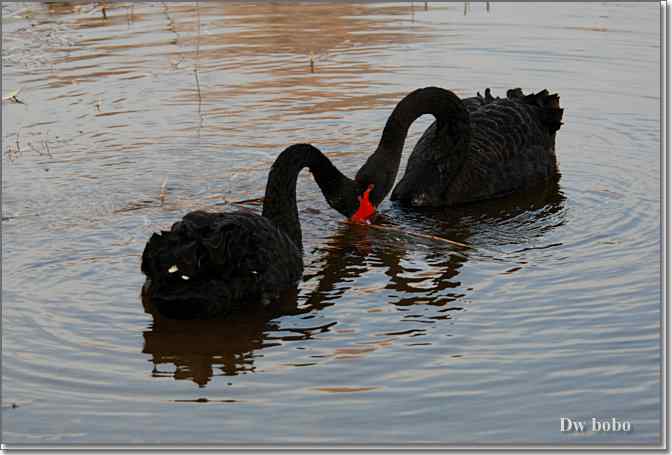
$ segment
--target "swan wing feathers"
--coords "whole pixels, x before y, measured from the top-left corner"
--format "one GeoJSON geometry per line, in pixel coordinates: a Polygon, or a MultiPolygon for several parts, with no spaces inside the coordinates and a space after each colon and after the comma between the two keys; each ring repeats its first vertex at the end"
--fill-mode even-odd
{"type": "Polygon", "coordinates": [[[460,172],[454,178],[449,190],[448,202],[465,202],[501,196],[534,186],[558,173],[555,151],[555,134],[562,124],[563,111],[560,107],[558,94],[550,95],[546,89],[534,94],[525,95],[520,89],[508,90],[506,98],[497,98],[471,114],[472,135],[471,149],[460,172]]]}
{"type": "Polygon", "coordinates": [[[143,252],[142,270],[152,282],[153,298],[164,305],[157,305],[164,314],[174,317],[210,317],[214,315],[228,313],[245,304],[262,299],[281,290],[294,286],[301,278],[303,269],[301,252],[293,242],[268,219],[254,214],[242,213],[213,213],[198,211],[188,214],[168,231],[152,235],[143,252]]]}
{"type": "Polygon", "coordinates": [[[486,88],[484,92],[485,96],[481,95],[478,91],[476,97],[464,98],[462,101],[469,113],[472,113],[479,109],[483,106],[491,103],[502,98],[496,98],[492,96],[490,88],[486,88]]]}
{"type": "Polygon", "coordinates": [[[521,88],[513,89],[507,91],[507,98],[518,101],[522,103],[533,107],[537,109],[537,115],[540,122],[548,128],[551,133],[559,130],[562,124],[563,110],[560,106],[559,101],[559,96],[556,94],[551,94],[545,89],[535,94],[524,95],[521,88]]]}

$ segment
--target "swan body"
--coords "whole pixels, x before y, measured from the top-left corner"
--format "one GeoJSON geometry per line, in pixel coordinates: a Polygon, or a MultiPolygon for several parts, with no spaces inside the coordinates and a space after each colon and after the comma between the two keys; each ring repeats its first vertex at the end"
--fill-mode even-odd
{"type": "Polygon", "coordinates": [[[409,159],[405,174],[392,192],[391,199],[414,206],[447,206],[503,196],[537,186],[557,174],[557,161],[555,151],[555,132],[560,128],[562,114],[557,95],[549,95],[546,90],[533,95],[524,96],[520,90],[510,90],[505,99],[490,98],[488,89],[485,98],[475,97],[464,103],[470,117],[470,145],[461,151],[452,145],[453,138],[447,137],[450,133],[438,130],[436,122],[427,129],[416,145],[409,159]]]}
{"type": "Polygon", "coordinates": [[[293,287],[301,277],[303,268],[301,250],[286,234],[266,218],[250,213],[215,213],[196,211],[188,214],[168,231],[152,235],[143,253],[142,270],[151,281],[150,290],[152,303],[165,316],[178,319],[211,318],[234,312],[249,302],[269,301],[276,297],[276,292],[293,287]]]}
{"type": "Polygon", "coordinates": [[[354,212],[358,203],[355,182],[343,176],[319,150],[308,144],[297,144],[288,148],[278,156],[269,174],[262,215],[247,213],[213,213],[195,210],[173,225],[170,230],[152,234],[143,252],[141,269],[148,278],[142,291],[162,316],[175,319],[206,319],[224,317],[255,303],[269,304],[284,291],[295,288],[303,273],[301,232],[296,201],[296,185],[298,173],[305,167],[309,168],[328,202],[336,209],[347,215],[354,212]]]}
{"type": "Polygon", "coordinates": [[[410,125],[421,115],[429,113],[436,117],[436,121],[425,131],[410,155],[405,173],[392,192],[391,199],[406,205],[421,207],[448,206],[499,197],[531,188],[558,175],[555,151],[555,134],[561,125],[563,111],[559,105],[559,97],[544,90],[535,94],[524,95],[520,89],[509,90],[506,98],[493,98],[487,88],[484,97],[480,95],[462,100],[450,91],[436,87],[428,87],[412,92],[399,102],[388,119],[378,148],[359,171],[356,178],[359,183],[374,185],[373,203],[377,206],[391,190],[398,171],[404,142],[410,125]]]}

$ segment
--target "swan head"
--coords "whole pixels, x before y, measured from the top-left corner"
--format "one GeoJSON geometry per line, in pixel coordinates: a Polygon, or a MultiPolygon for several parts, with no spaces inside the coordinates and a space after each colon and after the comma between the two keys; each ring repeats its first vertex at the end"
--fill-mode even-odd
{"type": "Polygon", "coordinates": [[[392,189],[396,178],[399,165],[399,160],[386,156],[387,150],[379,148],[377,151],[369,157],[365,163],[359,170],[356,175],[355,180],[361,188],[372,188],[369,197],[371,204],[375,207],[379,206],[392,189]]]}
{"type": "Polygon", "coordinates": [[[373,195],[374,185],[361,183],[346,177],[339,172],[336,178],[324,178],[319,174],[313,174],[315,177],[329,206],[337,211],[342,215],[352,221],[366,223],[375,213],[376,209],[376,205],[371,197],[373,195]]]}

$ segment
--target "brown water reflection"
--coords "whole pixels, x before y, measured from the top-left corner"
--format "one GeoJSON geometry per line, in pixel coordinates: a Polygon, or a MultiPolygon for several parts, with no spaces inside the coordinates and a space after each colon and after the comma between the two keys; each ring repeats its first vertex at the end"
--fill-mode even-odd
{"type": "MultiPolygon", "coordinates": [[[[228,376],[255,372],[254,360],[258,351],[287,342],[311,339],[313,334],[329,332],[338,321],[312,327],[283,327],[278,318],[288,315],[311,315],[309,321],[322,309],[336,304],[349,287],[341,285],[359,278],[372,267],[382,269],[389,281],[383,286],[406,296],[386,303],[399,306],[430,304],[440,308],[437,315],[428,317],[429,322],[452,318],[455,313],[464,310],[460,305],[449,306],[470,291],[458,280],[460,271],[472,254],[481,255],[478,242],[471,242],[476,235],[484,235],[517,217],[514,236],[521,242],[509,246],[515,248],[537,234],[534,227],[547,226],[548,217],[558,217],[551,226],[558,227],[564,223],[564,197],[557,183],[553,182],[532,192],[499,200],[478,208],[468,206],[449,210],[418,212],[423,227],[432,226],[428,231],[437,236],[453,235],[452,240],[474,244],[475,250],[443,247],[426,253],[425,261],[432,266],[424,271],[404,264],[409,248],[416,250],[417,243],[412,235],[399,242],[394,237],[398,234],[370,230],[365,225],[343,224],[318,251],[318,259],[311,264],[318,271],[304,275],[304,283],[318,282],[305,297],[290,291],[278,302],[267,308],[257,307],[228,321],[175,321],[161,317],[152,307],[151,301],[143,297],[144,310],[153,316],[153,324],[143,334],[144,340],[143,353],[152,355],[153,377],[171,376],[176,380],[189,379],[204,388],[214,376],[228,376]],[[474,224],[472,216],[477,213],[482,219],[474,224]],[[164,371],[166,364],[173,364],[174,371],[164,371]],[[519,216],[527,217],[528,221],[523,223],[519,216]]],[[[337,347],[330,353],[322,353],[321,358],[361,357],[391,344],[398,337],[425,332],[419,328],[406,331],[385,333],[386,338],[373,344],[337,347]]],[[[382,219],[382,225],[393,226],[392,220],[382,219]]],[[[319,360],[309,363],[295,366],[315,365],[319,360]]],[[[359,288],[358,293],[366,293],[366,289],[359,288]]]]}
{"type": "Polygon", "coordinates": [[[272,320],[283,314],[296,314],[296,296],[289,295],[280,301],[280,305],[269,309],[261,308],[228,320],[178,321],[164,318],[154,310],[150,301],[143,297],[143,305],[147,313],[152,314],[153,322],[150,329],[143,333],[144,340],[143,353],[150,354],[155,365],[152,375],[157,377],[171,374],[176,380],[189,379],[201,386],[205,386],[214,375],[232,375],[254,371],[253,351],[274,345],[265,334],[273,328],[272,320]],[[164,373],[160,371],[160,364],[171,363],[175,365],[175,373],[164,373]],[[220,372],[215,372],[215,365],[220,372]]]}

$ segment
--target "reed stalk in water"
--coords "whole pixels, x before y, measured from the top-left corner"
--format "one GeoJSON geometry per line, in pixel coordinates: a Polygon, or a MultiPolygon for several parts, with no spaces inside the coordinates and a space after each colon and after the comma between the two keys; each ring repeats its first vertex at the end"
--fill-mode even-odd
{"type": "Polygon", "coordinates": [[[199,103],[199,116],[200,114],[200,106],[202,99],[201,95],[200,82],[199,78],[198,69],[200,57],[200,7],[199,2],[196,2],[197,26],[196,49],[196,59],[194,67],[194,72],[196,84],[199,103]]]}
{"type": "MultiPolygon", "coordinates": [[[[421,238],[429,240],[437,241],[447,243],[462,248],[471,249],[475,248],[466,244],[455,241],[438,236],[406,231],[395,227],[370,224],[365,226],[369,228],[381,231],[393,232],[398,234],[402,234],[406,236],[421,238]]],[[[353,223],[348,221],[347,223],[353,223]]]]}
{"type": "MultiPolygon", "coordinates": [[[[406,231],[402,229],[389,226],[378,225],[372,224],[368,224],[367,227],[371,229],[382,231],[392,232],[403,235],[413,237],[446,243],[462,248],[471,249],[475,249],[472,246],[438,236],[406,231]]],[[[247,204],[258,205],[263,204],[264,198],[260,196],[259,198],[255,198],[236,201],[226,201],[230,204],[235,205],[243,205],[247,204]]],[[[350,221],[343,221],[343,223],[350,224],[354,224],[350,221]]]]}

